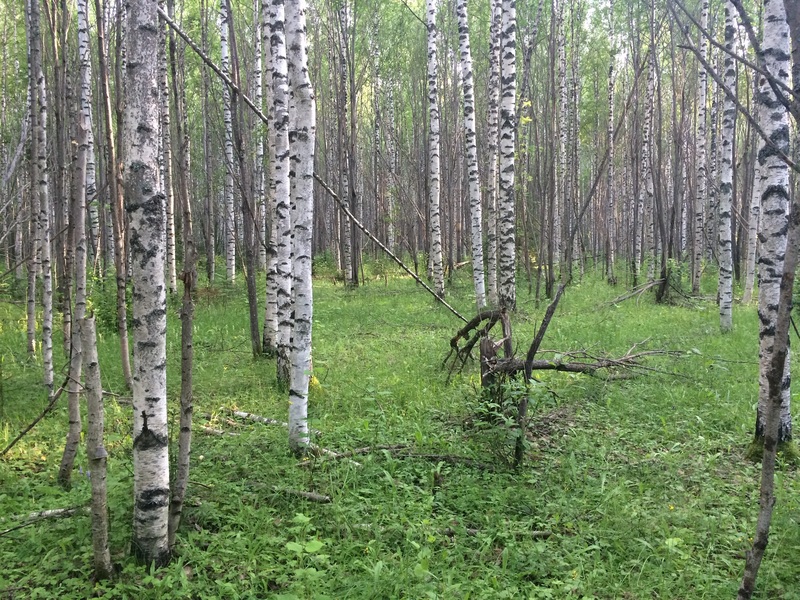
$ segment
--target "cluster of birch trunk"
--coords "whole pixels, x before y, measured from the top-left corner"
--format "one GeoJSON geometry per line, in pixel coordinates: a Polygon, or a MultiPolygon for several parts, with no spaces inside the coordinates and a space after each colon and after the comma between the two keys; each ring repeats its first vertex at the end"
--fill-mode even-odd
{"type": "MultiPolygon", "coordinates": [[[[230,1],[222,0],[216,9],[217,48],[213,50],[205,18],[198,46],[181,28],[174,1],[138,0],[123,4],[29,0],[23,13],[22,48],[28,67],[25,105],[19,105],[21,128],[14,156],[4,162],[2,238],[8,271],[27,292],[28,352],[41,360],[50,407],[66,392],[69,414],[66,443],[57,479],[69,487],[82,436],[81,397],[85,395],[87,413],[86,454],[92,473],[95,565],[98,578],[110,577],[103,423],[103,401],[94,317],[87,301],[98,285],[114,286],[123,376],[133,395],[134,551],[147,562],[165,563],[169,558],[181,517],[189,473],[191,438],[194,292],[197,285],[197,245],[193,225],[193,211],[202,215],[209,284],[214,281],[215,235],[223,242],[227,281],[234,283],[237,248],[243,248],[254,354],[267,350],[277,357],[278,380],[289,397],[289,447],[297,453],[308,447],[307,402],[311,368],[313,187],[316,121],[314,92],[309,68],[305,1],[253,3],[257,60],[253,79],[243,86],[230,1]],[[180,415],[176,475],[170,480],[166,378],[167,293],[177,293],[177,280],[183,281],[180,415]],[[192,140],[197,134],[188,81],[201,73],[204,107],[212,112],[213,89],[221,92],[222,128],[204,118],[201,133],[207,177],[193,177],[192,140]],[[256,285],[257,273],[266,273],[268,295],[264,328],[260,329],[256,285]],[[214,166],[221,170],[221,226],[214,225],[217,203],[211,198],[214,166]],[[223,152],[214,154],[214,131],[221,131],[223,152]],[[67,375],[60,388],[55,374],[64,362],[67,375]],[[205,62],[192,65],[186,54],[191,50],[205,62]],[[261,62],[267,63],[268,82],[262,81],[261,62]]],[[[13,86],[3,87],[3,115],[11,114],[13,86]]],[[[17,24],[11,13],[2,10],[4,27],[17,24]]],[[[10,80],[4,64],[4,84],[10,80]]]]}
{"type": "MultiPolygon", "coordinates": [[[[69,433],[59,479],[67,485],[81,436],[80,381],[91,391],[93,329],[86,305],[91,283],[114,286],[122,372],[134,395],[136,485],[150,516],[137,518],[136,543],[151,560],[169,555],[167,512],[171,502],[178,521],[185,485],[169,486],[166,448],[165,299],[183,281],[182,431],[190,431],[192,298],[199,260],[209,285],[246,279],[252,352],[276,356],[278,377],[290,395],[290,445],[299,450],[309,442],[306,421],[312,313],[311,268],[313,258],[331,263],[346,286],[365,283],[364,258],[378,259],[384,246],[429,276],[437,295],[445,297],[449,277],[459,268],[471,268],[476,306],[516,307],[518,275],[535,297],[552,296],[556,286],[594,269],[614,285],[653,287],[663,301],[685,273],[693,294],[710,293],[703,275],[715,270],[721,331],[731,330],[733,299],[759,302],[762,371],[756,433],[764,436],[769,399],[768,378],[786,253],[789,206],[797,194],[797,103],[797,0],[767,0],[745,11],[739,0],[680,2],[497,0],[401,3],[372,0],[263,1],[251,4],[136,1],[27,0],[24,13],[0,6],[2,49],[0,100],[0,249],[5,275],[27,298],[28,352],[42,361],[44,384],[51,397],[58,393],[55,372],[68,361],[69,433]],[[266,298],[258,298],[258,276],[266,279],[266,298]],[[126,295],[134,290],[130,316],[126,295]]],[[[780,440],[791,439],[788,360],[781,384],[780,440]]],[[[180,479],[187,476],[190,441],[181,437],[180,479]]]]}

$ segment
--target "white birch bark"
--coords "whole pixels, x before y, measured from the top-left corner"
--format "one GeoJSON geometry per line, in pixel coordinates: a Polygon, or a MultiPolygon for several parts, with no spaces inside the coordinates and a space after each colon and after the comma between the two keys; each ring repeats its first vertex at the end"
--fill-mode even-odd
{"type": "Polygon", "coordinates": [[[444,282],[440,212],[440,123],[438,93],[437,37],[436,18],[438,5],[436,0],[426,0],[427,16],[427,76],[429,117],[428,196],[428,203],[430,223],[430,257],[429,262],[432,274],[435,292],[441,297],[445,295],[444,282]]]}
{"type": "Polygon", "coordinates": [[[499,305],[506,310],[515,310],[516,304],[515,199],[514,189],[515,175],[516,97],[516,5],[515,0],[503,0],[502,5],[501,38],[501,78],[499,161],[498,234],[498,287],[499,305]]]}
{"type": "MultiPolygon", "coordinates": [[[[43,69],[41,38],[37,32],[37,38],[33,43],[32,54],[38,51],[38,60],[32,63],[37,66],[33,72],[36,81],[37,113],[36,125],[33,135],[37,137],[35,158],[38,177],[35,183],[38,198],[37,237],[40,241],[40,269],[42,281],[42,342],[43,382],[49,394],[53,394],[53,356],[52,337],[53,315],[53,293],[51,247],[52,230],[51,219],[51,200],[47,162],[47,127],[48,109],[45,77],[43,69]]],[[[31,0],[31,31],[34,31],[33,23],[35,10],[37,23],[36,32],[40,31],[40,19],[39,0],[31,0]]]]}
{"type": "Polygon", "coordinates": [[[268,356],[274,356],[277,350],[278,321],[277,302],[277,221],[275,217],[275,167],[276,145],[274,90],[274,59],[275,53],[272,47],[272,29],[275,18],[275,5],[269,0],[262,0],[263,38],[263,46],[266,57],[266,97],[268,125],[267,130],[267,149],[268,167],[265,192],[266,202],[265,212],[269,213],[268,226],[265,230],[267,262],[266,267],[266,293],[264,326],[262,344],[263,352],[268,356]]]}
{"type": "Polygon", "coordinates": [[[164,564],[169,560],[168,533],[169,475],[166,386],[166,299],[163,195],[158,179],[159,84],[157,58],[159,38],[158,31],[157,0],[129,0],[126,33],[127,57],[125,72],[126,98],[123,126],[125,169],[126,207],[129,219],[133,305],[134,367],[133,380],[133,459],[134,483],[133,550],[146,563],[164,564]]]}
{"type": "Polygon", "coordinates": [[[554,7],[557,23],[557,56],[559,109],[558,118],[558,134],[559,138],[556,183],[556,192],[554,198],[552,230],[551,234],[553,250],[554,269],[559,273],[563,267],[562,228],[563,228],[564,212],[568,209],[565,200],[568,194],[566,177],[567,141],[568,130],[567,123],[566,42],[565,21],[565,0],[554,0],[558,7],[554,7]]]}
{"type": "Polygon", "coordinates": [[[477,310],[480,311],[486,304],[483,257],[482,212],[481,193],[476,140],[475,108],[473,72],[469,33],[469,27],[466,0],[457,0],[456,8],[458,19],[461,71],[462,77],[464,127],[470,204],[471,242],[473,277],[473,283],[477,310]]]}
{"type": "MultiPolygon", "coordinates": [[[[225,166],[224,191],[224,231],[226,266],[226,279],[233,284],[236,274],[236,228],[234,204],[234,179],[233,174],[235,166],[234,160],[233,139],[232,114],[230,91],[227,86],[223,85],[223,116],[225,131],[225,166]]],[[[224,74],[231,77],[230,61],[229,32],[229,17],[227,0],[220,0],[220,13],[219,24],[221,55],[221,69],[224,74]]]]}
{"type": "Polygon", "coordinates": [[[80,99],[76,125],[74,129],[77,148],[74,164],[70,224],[74,249],[74,309],[72,315],[74,325],[71,329],[71,345],[69,370],[68,399],[69,429],[58,475],[59,484],[69,486],[75,458],[81,441],[82,428],[80,406],[82,363],[82,342],[79,324],[84,318],[86,311],[87,245],[85,219],[87,204],[87,162],[89,134],[92,128],[91,95],[91,66],[88,27],[88,11],[87,0],[77,0],[78,24],[78,51],[80,70],[80,99]]]}
{"type": "Polygon", "coordinates": [[[275,278],[276,282],[276,306],[277,322],[276,355],[278,381],[286,387],[290,382],[290,360],[292,292],[292,237],[290,202],[289,97],[287,55],[285,31],[285,5],[283,0],[273,0],[271,27],[272,89],[274,110],[275,154],[272,170],[274,193],[274,226],[276,254],[275,278]]]}
{"type": "Polygon", "coordinates": [[[293,279],[294,317],[291,347],[291,372],[289,390],[289,445],[295,451],[302,451],[308,444],[308,389],[312,366],[311,359],[313,302],[311,278],[314,174],[314,157],[316,129],[315,99],[308,68],[306,25],[306,0],[288,0],[286,7],[286,23],[289,75],[294,110],[293,127],[291,138],[292,190],[294,216],[293,223],[293,279]]]}
{"type": "MultiPolygon", "coordinates": [[[[256,229],[256,242],[258,246],[258,270],[265,270],[267,263],[266,240],[267,209],[265,192],[264,141],[265,124],[257,119],[255,126],[255,154],[253,175],[254,183],[254,204],[257,208],[256,229]]],[[[254,24],[255,28],[254,51],[254,64],[253,75],[254,101],[259,110],[263,110],[263,68],[262,33],[265,23],[261,14],[261,0],[254,0],[254,24]]]]}
{"type": "MultiPolygon", "coordinates": [[[[159,21],[159,39],[158,52],[160,123],[161,130],[159,160],[159,167],[163,189],[165,193],[166,239],[166,273],[170,294],[176,293],[177,289],[175,227],[175,220],[174,216],[175,208],[173,185],[172,150],[171,141],[171,124],[169,100],[169,88],[166,55],[166,24],[159,21]]],[[[164,9],[164,0],[159,0],[159,6],[164,9]]]]}
{"type": "Polygon", "coordinates": [[[654,140],[655,80],[656,63],[653,50],[649,49],[647,91],[645,103],[645,119],[642,148],[642,189],[645,196],[643,222],[645,226],[647,255],[647,278],[650,283],[654,280],[655,272],[656,252],[655,231],[656,209],[654,199],[653,155],[654,140]]]}
{"type": "Polygon", "coordinates": [[[616,249],[616,202],[614,184],[614,142],[613,138],[614,122],[614,100],[615,78],[614,66],[616,55],[614,48],[614,21],[613,16],[614,2],[611,0],[609,6],[610,38],[611,52],[608,73],[608,110],[607,133],[608,156],[607,191],[607,213],[606,217],[607,241],[607,279],[609,284],[616,285],[617,281],[615,271],[616,249]]]}
{"type": "Polygon", "coordinates": [[[498,241],[497,237],[498,229],[497,223],[498,199],[498,129],[500,90],[500,34],[502,22],[502,5],[501,0],[491,0],[491,16],[489,54],[489,70],[487,128],[487,198],[486,202],[487,214],[487,283],[489,304],[496,307],[499,303],[498,292],[498,241]]]}
{"type": "MultiPolygon", "coordinates": [[[[769,394],[768,375],[770,370],[775,340],[775,325],[787,244],[789,183],[789,170],[774,148],[762,142],[759,147],[758,159],[762,181],[760,247],[758,263],[759,279],[759,293],[758,310],[760,325],[759,338],[760,386],[755,436],[763,441],[769,394]]],[[[781,0],[765,0],[764,9],[762,52],[764,61],[773,77],[787,85],[789,71],[789,32],[784,5],[781,0]]],[[[765,134],[779,150],[788,156],[790,134],[788,114],[783,104],[778,101],[766,79],[761,76],[757,100],[762,116],[761,123],[765,134]]],[[[783,442],[792,439],[792,426],[790,408],[790,362],[787,355],[781,388],[782,396],[778,441],[783,442]]]]}
{"type": "Polygon", "coordinates": [[[80,320],[76,323],[80,333],[85,366],[85,388],[87,407],[87,420],[86,449],[89,469],[91,473],[91,490],[92,540],[94,563],[94,575],[96,580],[110,579],[114,573],[109,550],[107,491],[106,479],[107,473],[106,463],[108,454],[104,445],[104,409],[97,346],[95,322],[94,316],[80,320]]]}
{"type": "MultiPolygon", "coordinates": [[[[718,286],[720,325],[721,331],[726,332],[732,330],[732,290],[733,270],[731,221],[733,181],[733,147],[734,121],[736,109],[734,102],[725,95],[723,107],[721,141],[721,168],[718,204],[719,214],[719,282],[718,286]]],[[[729,0],[725,4],[725,46],[730,53],[734,52],[734,40],[736,24],[734,16],[736,9],[729,0]]],[[[732,90],[736,89],[736,72],[733,59],[729,53],[724,56],[724,84],[727,89],[732,90]]]]}
{"type": "MultiPolygon", "coordinates": [[[[26,0],[28,30],[29,84],[28,94],[31,128],[31,189],[29,207],[30,218],[28,223],[29,241],[27,251],[30,257],[27,268],[27,351],[30,359],[35,358],[36,348],[37,321],[36,317],[37,281],[41,266],[41,232],[38,219],[40,197],[39,186],[45,173],[40,175],[39,147],[40,137],[39,79],[45,77],[41,68],[41,48],[40,15],[38,0],[26,0]]],[[[22,256],[21,252],[16,256],[22,256]]]]}
{"type": "MultiPolygon", "coordinates": [[[[698,67],[698,82],[696,116],[697,120],[696,127],[697,136],[696,141],[696,194],[694,204],[694,230],[692,272],[692,293],[699,293],[702,269],[704,242],[703,238],[704,224],[704,211],[707,193],[706,144],[706,119],[707,73],[701,62],[698,67]]],[[[709,0],[702,0],[700,25],[703,30],[707,30],[709,7],[709,0]]],[[[707,55],[707,44],[703,33],[700,33],[700,55],[704,61],[707,55]]]]}

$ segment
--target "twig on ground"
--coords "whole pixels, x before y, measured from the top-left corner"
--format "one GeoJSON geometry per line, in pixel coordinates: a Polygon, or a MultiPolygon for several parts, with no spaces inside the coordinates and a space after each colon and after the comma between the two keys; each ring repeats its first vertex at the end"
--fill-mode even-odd
{"type": "Polygon", "coordinates": [[[4,536],[12,532],[34,524],[43,520],[65,518],[78,514],[89,514],[88,508],[84,506],[77,507],[45,510],[21,516],[13,516],[6,519],[0,519],[0,523],[9,520],[15,521],[22,520],[23,522],[0,532],[0,537],[4,536]]]}
{"type": "MultiPolygon", "coordinates": [[[[239,418],[258,422],[267,425],[274,425],[288,428],[288,423],[280,421],[279,420],[250,413],[243,411],[238,411],[221,406],[220,411],[224,412],[228,412],[239,418]]],[[[317,436],[321,436],[322,432],[316,429],[309,428],[309,432],[310,432],[317,436]]]]}
{"type": "Polygon", "coordinates": [[[208,435],[225,436],[239,436],[239,433],[229,432],[205,426],[201,426],[200,431],[208,435]]]}
{"type": "Polygon", "coordinates": [[[274,486],[271,488],[276,492],[298,497],[312,502],[321,503],[331,503],[332,499],[330,496],[317,493],[285,488],[281,488],[274,486]]]}

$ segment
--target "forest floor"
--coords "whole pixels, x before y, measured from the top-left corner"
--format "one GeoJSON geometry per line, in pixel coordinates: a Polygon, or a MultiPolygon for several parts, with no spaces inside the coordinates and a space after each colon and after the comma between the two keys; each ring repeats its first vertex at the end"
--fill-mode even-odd
{"type": "MultiPolygon", "coordinates": [[[[513,432],[481,421],[477,361],[449,380],[444,362],[451,337],[463,324],[410,280],[392,272],[387,281],[374,279],[359,289],[347,290],[326,277],[315,280],[314,371],[317,380],[310,398],[311,426],[323,433],[313,441],[334,451],[404,445],[346,459],[316,458],[301,464],[289,454],[285,429],[232,417],[235,409],[285,421],[288,399],[276,389],[274,361],[251,358],[244,286],[199,289],[195,329],[195,434],[187,507],[172,563],[161,569],[138,566],[129,551],[132,510],[131,407],[123,387],[113,323],[113,290],[92,292],[101,334],[100,365],[106,397],[112,557],[119,570],[115,581],[92,583],[90,518],[84,513],[4,532],[19,522],[12,518],[47,509],[89,505],[90,483],[82,450],[69,492],[55,482],[67,425],[66,399],[0,461],[0,598],[239,598],[314,599],[473,598],[731,599],[735,597],[757,516],[759,465],[744,460],[754,423],[758,383],[758,327],[755,306],[734,306],[734,332],[720,335],[712,273],[706,282],[709,299],[656,306],[651,293],[612,304],[626,290],[591,275],[567,288],[542,345],[541,358],[582,350],[598,356],[619,356],[630,350],[674,350],[679,354],[645,359],[649,370],[630,379],[539,371],[532,395],[529,441],[523,467],[511,469],[513,432]],[[312,491],[332,498],[324,505],[290,495],[286,490],[312,491]],[[203,427],[237,434],[211,436],[203,427]]],[[[42,366],[27,361],[23,304],[0,302],[0,445],[5,446],[47,403],[39,381],[42,366]]],[[[757,598],[800,600],[800,480],[795,467],[781,463],[776,482],[777,501],[770,541],[757,585],[757,598]]],[[[520,280],[519,309],[512,317],[517,355],[523,356],[544,313],[520,280]]],[[[179,298],[170,299],[168,343],[171,414],[176,424],[180,350],[179,298]]],[[[473,314],[468,274],[458,273],[447,298],[466,316],[473,314]]]]}

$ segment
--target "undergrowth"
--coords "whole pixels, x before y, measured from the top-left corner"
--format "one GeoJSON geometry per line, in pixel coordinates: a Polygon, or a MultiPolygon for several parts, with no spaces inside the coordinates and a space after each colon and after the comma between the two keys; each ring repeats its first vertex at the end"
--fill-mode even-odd
{"type": "MultiPolygon", "coordinates": [[[[132,512],[131,409],[123,386],[114,327],[101,329],[101,367],[106,399],[112,556],[119,573],[112,582],[92,583],[90,521],[86,514],[42,522],[0,536],[0,598],[377,598],[733,598],[757,515],[759,466],[744,459],[754,422],[758,380],[758,323],[754,306],[735,306],[733,333],[720,335],[714,303],[694,302],[676,306],[655,306],[650,293],[615,304],[610,301],[624,291],[589,277],[567,289],[542,345],[541,358],[583,349],[593,355],[620,356],[631,348],[677,350],[681,356],[653,357],[634,378],[539,372],[530,409],[525,464],[515,472],[506,461],[516,435],[508,422],[479,415],[478,365],[473,361],[447,385],[447,342],[462,324],[390,264],[367,264],[368,285],[353,291],[342,287],[322,260],[315,285],[314,370],[317,381],[310,399],[311,426],[324,433],[313,441],[333,450],[388,446],[348,460],[313,458],[300,463],[288,452],[285,429],[232,419],[231,408],[285,420],[286,398],[276,390],[273,362],[251,358],[244,288],[219,285],[198,290],[195,332],[195,438],[187,506],[173,561],[161,570],[135,564],[129,549],[132,512]],[[332,497],[329,504],[310,503],[287,493],[287,489],[312,491],[332,497]],[[202,426],[238,435],[205,435],[202,426]]],[[[91,492],[85,457],[79,457],[71,491],[62,491],[54,481],[67,426],[66,404],[62,403],[1,460],[0,470],[0,530],[16,524],[12,517],[47,509],[87,505],[91,492]]],[[[45,405],[40,365],[26,356],[24,306],[0,303],[0,439],[4,447],[45,405]]],[[[800,599],[800,484],[793,466],[783,465],[775,484],[778,496],[771,538],[758,583],[758,598],[800,599]]],[[[524,355],[545,310],[520,288],[519,309],[512,319],[518,356],[524,355]]],[[[169,389],[173,423],[177,423],[180,348],[178,306],[169,305],[169,389]]],[[[447,299],[467,317],[472,310],[468,274],[456,273],[447,299]]],[[[113,289],[95,293],[95,306],[113,310],[113,289]]]]}

